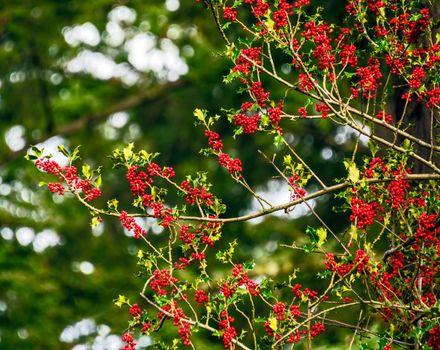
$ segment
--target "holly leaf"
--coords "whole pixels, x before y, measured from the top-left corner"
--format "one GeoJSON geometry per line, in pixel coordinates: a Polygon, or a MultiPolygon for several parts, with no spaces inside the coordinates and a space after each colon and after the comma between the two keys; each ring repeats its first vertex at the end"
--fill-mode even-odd
{"type": "Polygon", "coordinates": [[[205,120],[205,113],[200,109],[195,109],[194,111],[194,115],[199,121],[204,122],[205,120]]]}
{"type": "Polygon", "coordinates": [[[58,147],[58,151],[68,158],[70,157],[70,154],[64,146],[65,145],[60,144],[58,147]]]}
{"type": "Polygon", "coordinates": [[[124,158],[127,162],[132,157],[133,153],[134,143],[129,143],[128,146],[123,149],[124,158]]]}
{"type": "Polygon", "coordinates": [[[88,164],[84,164],[82,167],[82,173],[86,178],[90,178],[92,174],[91,173],[91,169],[89,165],[88,164]]]}
{"type": "Polygon", "coordinates": [[[269,323],[269,327],[274,331],[276,331],[278,328],[278,321],[275,317],[271,317],[268,319],[269,323]]]}
{"type": "Polygon", "coordinates": [[[316,233],[318,237],[318,242],[316,244],[318,248],[322,246],[325,242],[327,237],[327,230],[325,228],[321,227],[316,232],[316,233]]]}
{"type": "Polygon", "coordinates": [[[355,163],[351,161],[346,160],[345,162],[344,160],[344,165],[346,169],[348,172],[348,179],[353,183],[355,183],[359,181],[360,176],[360,172],[355,163]]]}
{"type": "Polygon", "coordinates": [[[355,241],[357,241],[358,237],[358,230],[356,226],[357,225],[351,225],[349,232],[350,237],[355,241]]]}
{"type": "Polygon", "coordinates": [[[129,305],[129,299],[128,299],[123,295],[119,295],[119,297],[118,298],[114,300],[114,304],[119,307],[123,307],[121,306],[125,304],[129,305]]]}

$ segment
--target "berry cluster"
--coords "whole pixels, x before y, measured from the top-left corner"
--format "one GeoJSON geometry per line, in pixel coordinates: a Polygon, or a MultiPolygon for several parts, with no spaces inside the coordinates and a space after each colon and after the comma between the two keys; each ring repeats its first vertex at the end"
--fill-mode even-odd
{"type": "Polygon", "coordinates": [[[268,109],[268,111],[269,119],[273,126],[278,127],[284,107],[283,102],[281,99],[278,103],[278,106],[272,107],[268,109]]]}
{"type": "Polygon", "coordinates": [[[310,80],[306,73],[300,73],[298,77],[298,82],[299,88],[303,91],[308,92],[308,91],[313,89],[314,88],[313,84],[310,80]]]}
{"type": "Polygon", "coordinates": [[[270,92],[266,92],[262,86],[262,83],[258,81],[254,82],[253,82],[250,88],[250,90],[254,97],[256,99],[259,106],[264,107],[267,100],[269,98],[270,92]]]}
{"type": "Polygon", "coordinates": [[[261,119],[261,115],[258,113],[253,115],[249,117],[242,113],[239,113],[235,115],[234,119],[234,123],[237,125],[242,127],[243,131],[247,134],[253,134],[258,129],[258,125],[261,119]]]}
{"type": "Polygon", "coordinates": [[[300,178],[298,174],[293,174],[288,180],[292,192],[291,197],[291,201],[298,200],[296,199],[303,198],[306,194],[306,193],[305,189],[301,188],[299,184],[300,178]]]}
{"type": "Polygon", "coordinates": [[[304,30],[300,35],[310,40],[315,44],[315,48],[313,52],[313,57],[317,59],[318,63],[318,68],[322,70],[332,67],[336,60],[336,57],[334,56],[331,44],[331,39],[329,35],[332,31],[330,27],[327,23],[317,24],[313,20],[304,24],[304,30]]]}
{"type": "Polygon", "coordinates": [[[230,7],[225,7],[224,10],[223,16],[226,20],[231,21],[236,21],[237,17],[237,11],[230,7]]]}
{"type": "Polygon", "coordinates": [[[201,305],[202,305],[208,302],[209,301],[209,297],[206,295],[204,290],[196,290],[195,297],[196,301],[201,305]]]}
{"type": "Polygon", "coordinates": [[[412,76],[409,82],[409,86],[414,89],[418,89],[421,87],[423,78],[425,77],[425,72],[424,68],[420,67],[415,67],[413,71],[412,76]]]}
{"type": "Polygon", "coordinates": [[[48,185],[48,189],[53,193],[59,194],[60,195],[64,195],[65,191],[65,189],[63,185],[59,183],[49,183],[48,185]]]}
{"type": "MultiPolygon", "coordinates": [[[[65,181],[68,187],[72,192],[81,191],[84,193],[84,199],[89,202],[102,196],[102,191],[98,188],[93,186],[91,179],[83,179],[78,176],[76,167],[69,165],[63,168],[55,161],[45,158],[39,158],[35,164],[38,168],[50,174],[57,175],[61,181],[65,181]]],[[[64,195],[66,188],[60,183],[48,183],[48,189],[52,192],[60,195],[64,195]]]]}
{"type": "Polygon", "coordinates": [[[62,172],[62,169],[60,165],[56,162],[52,160],[44,158],[39,158],[35,163],[36,167],[42,170],[47,173],[58,175],[62,172]]]}
{"type": "Polygon", "coordinates": [[[237,333],[235,329],[231,324],[234,322],[234,318],[230,316],[226,310],[223,310],[220,315],[221,319],[219,323],[219,329],[222,333],[221,338],[222,336],[223,343],[225,348],[228,349],[231,347],[232,341],[237,335],[237,333]]]}
{"type": "Polygon", "coordinates": [[[380,120],[384,120],[387,123],[391,123],[393,119],[392,115],[387,113],[384,111],[380,111],[376,114],[376,118],[380,120]]]}
{"type": "Polygon", "coordinates": [[[134,238],[139,238],[145,235],[146,235],[147,232],[142,228],[140,226],[136,221],[134,217],[128,216],[127,212],[126,211],[122,211],[119,217],[121,223],[128,231],[132,231],[134,234],[134,238]]]}
{"type": "Polygon", "coordinates": [[[219,134],[213,131],[207,130],[205,130],[205,135],[208,139],[208,143],[211,148],[215,151],[221,151],[223,148],[223,144],[219,134]]]}
{"type": "Polygon", "coordinates": [[[328,116],[329,110],[330,112],[330,107],[325,104],[317,104],[316,107],[315,106],[317,112],[321,113],[322,118],[327,118],[328,116]]]}
{"type": "Polygon", "coordinates": [[[233,69],[234,72],[240,72],[246,75],[250,73],[253,66],[256,64],[258,65],[261,64],[260,58],[261,52],[261,47],[253,48],[242,49],[236,61],[235,66],[233,69]]]}
{"type": "Polygon", "coordinates": [[[187,204],[190,205],[199,204],[203,206],[211,206],[213,203],[213,195],[204,187],[197,188],[191,186],[190,182],[186,180],[181,182],[180,188],[185,191],[186,195],[185,199],[187,204]]]}
{"type": "Polygon", "coordinates": [[[242,171],[242,163],[240,159],[232,159],[228,154],[224,153],[220,153],[218,157],[219,159],[219,164],[227,169],[231,174],[236,173],[241,173],[242,171]]]}
{"type": "Polygon", "coordinates": [[[374,97],[377,89],[379,85],[381,85],[380,79],[382,78],[382,73],[380,69],[380,62],[376,59],[370,58],[367,66],[358,68],[357,70],[357,74],[359,78],[358,87],[362,91],[365,98],[370,99],[374,97]]]}
{"type": "Polygon", "coordinates": [[[157,295],[161,296],[162,295],[167,295],[167,292],[165,288],[166,288],[170,286],[178,281],[175,277],[171,276],[169,271],[167,270],[162,270],[156,269],[153,273],[152,278],[149,285],[153,291],[157,292],[157,295]]]}
{"type": "Polygon", "coordinates": [[[286,317],[285,312],[286,314],[286,304],[282,302],[279,302],[273,306],[272,309],[276,316],[276,319],[280,321],[285,319],[286,317]]]}
{"type": "Polygon", "coordinates": [[[252,296],[258,296],[260,292],[258,283],[257,283],[249,278],[247,272],[244,271],[244,268],[242,264],[236,264],[233,269],[232,272],[233,278],[234,276],[238,287],[245,286],[246,288],[252,296]]]}
{"type": "Polygon", "coordinates": [[[288,26],[288,16],[293,14],[292,9],[293,6],[290,4],[285,0],[280,0],[278,3],[278,10],[273,12],[273,19],[275,23],[275,28],[277,29],[288,26]]]}
{"type": "Polygon", "coordinates": [[[122,335],[122,341],[127,344],[125,344],[123,350],[136,350],[136,344],[132,335],[128,332],[127,332],[122,335]]]}

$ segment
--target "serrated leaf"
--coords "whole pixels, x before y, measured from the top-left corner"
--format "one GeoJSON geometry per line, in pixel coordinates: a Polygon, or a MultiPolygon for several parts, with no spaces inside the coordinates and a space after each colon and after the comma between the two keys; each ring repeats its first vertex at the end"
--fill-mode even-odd
{"type": "Polygon", "coordinates": [[[357,183],[355,182],[359,181],[360,176],[360,172],[355,163],[351,161],[346,160],[345,162],[344,160],[344,165],[348,172],[348,179],[353,183],[357,183]]]}
{"type": "Polygon", "coordinates": [[[144,251],[140,249],[139,249],[136,256],[140,259],[142,259],[144,256],[144,251]]]}
{"type": "Polygon", "coordinates": [[[318,242],[316,244],[318,248],[322,246],[325,242],[327,237],[327,230],[325,228],[321,227],[316,232],[316,233],[318,237],[318,242]]]}
{"type": "Polygon", "coordinates": [[[194,115],[199,121],[204,122],[205,120],[205,115],[204,111],[203,111],[200,109],[195,109],[193,115],[194,113],[194,115]]]}
{"type": "Polygon", "coordinates": [[[26,154],[24,158],[27,160],[32,160],[30,161],[36,160],[39,158],[35,155],[29,154],[30,153],[26,154]]]}
{"type": "Polygon", "coordinates": [[[292,163],[292,159],[291,155],[285,155],[283,161],[284,165],[288,166],[289,165],[292,163]]]}
{"type": "Polygon", "coordinates": [[[113,199],[108,201],[107,202],[108,208],[112,210],[117,210],[119,201],[117,199],[113,199]]]}
{"type": "Polygon", "coordinates": [[[358,237],[358,230],[356,225],[351,225],[349,232],[350,237],[355,241],[357,241],[358,237]]]}
{"type": "Polygon", "coordinates": [[[129,299],[128,299],[123,295],[119,295],[118,299],[116,299],[114,300],[114,304],[119,307],[120,307],[125,304],[129,305],[129,299]]]}
{"type": "Polygon", "coordinates": [[[123,149],[124,159],[127,161],[129,161],[131,158],[133,154],[134,143],[129,143],[129,145],[123,149]]]}
{"type": "Polygon", "coordinates": [[[261,117],[260,121],[260,125],[263,127],[267,126],[268,124],[269,126],[269,117],[265,114],[261,117]]]}
{"type": "Polygon", "coordinates": [[[368,146],[371,152],[373,157],[374,157],[377,152],[379,149],[379,147],[376,142],[375,142],[371,139],[369,139],[368,142],[368,146]]]}
{"type": "Polygon", "coordinates": [[[269,321],[269,326],[273,331],[277,331],[278,327],[278,319],[277,321],[276,317],[271,317],[267,320],[269,321]]]}
{"type": "Polygon", "coordinates": [[[100,174],[95,181],[95,185],[98,189],[100,187],[102,183],[102,178],[100,174]]]}
{"type": "Polygon", "coordinates": [[[283,136],[279,134],[274,137],[274,142],[273,142],[276,148],[278,148],[283,144],[284,140],[283,136]]]}
{"type": "Polygon", "coordinates": [[[246,270],[250,270],[254,269],[255,265],[255,262],[250,262],[252,263],[244,263],[243,265],[246,270]]]}
{"type": "Polygon", "coordinates": [[[39,158],[43,155],[44,148],[41,149],[41,150],[37,147],[33,145],[32,147],[31,145],[31,148],[35,155],[39,158]]]}
{"type": "Polygon", "coordinates": [[[80,146],[76,146],[70,157],[71,162],[72,162],[77,159],[79,158],[79,150],[80,146]]]}
{"type": "Polygon", "coordinates": [[[93,216],[91,222],[91,227],[93,228],[97,226],[101,221],[99,217],[97,216],[93,216]]]}
{"type": "Polygon", "coordinates": [[[65,145],[60,144],[58,147],[58,151],[68,158],[70,157],[70,154],[64,146],[65,145]]]}
{"type": "Polygon", "coordinates": [[[84,177],[89,178],[91,177],[91,170],[89,165],[88,164],[84,164],[82,167],[82,175],[83,173],[84,177]]]}

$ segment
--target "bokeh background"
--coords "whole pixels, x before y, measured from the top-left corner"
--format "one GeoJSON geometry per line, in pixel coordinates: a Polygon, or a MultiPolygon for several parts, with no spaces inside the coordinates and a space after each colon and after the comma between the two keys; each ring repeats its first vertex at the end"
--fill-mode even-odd
{"type": "MultiPolygon", "coordinates": [[[[113,299],[123,293],[135,302],[143,281],[136,277],[136,252],[141,243],[126,235],[116,220],[108,219],[92,230],[88,211],[73,200],[54,196],[37,185],[48,178],[23,158],[31,145],[38,145],[62,163],[66,160],[56,150],[60,143],[71,149],[81,144],[82,159],[93,166],[103,165],[103,198],[97,202],[102,205],[110,198],[118,197],[127,209],[130,195],[123,173],[111,171],[109,156],[113,149],[134,141],[137,148],[161,153],[159,163],[174,166],[179,176],[207,170],[214,185],[213,190],[228,206],[227,216],[233,216],[257,209],[256,203],[217,166],[216,160],[203,157],[198,151],[206,145],[202,129],[194,128],[193,109],[202,107],[214,114],[240,105],[246,97],[236,92],[237,84],[223,84],[222,78],[231,66],[223,53],[223,42],[208,11],[194,1],[164,0],[102,0],[84,1],[62,0],[4,1],[0,2],[0,349],[76,349],[121,349],[120,335],[127,325],[127,311],[114,306],[113,299]]],[[[291,213],[225,227],[226,238],[236,237],[240,244],[237,260],[257,262],[256,273],[267,276],[288,275],[297,267],[312,271],[302,278],[309,287],[320,288],[315,272],[322,261],[289,249],[280,249],[280,245],[302,240],[305,226],[317,223],[304,207],[299,206],[291,213]]],[[[342,158],[354,145],[354,135],[347,128],[305,121],[297,124],[285,125],[287,139],[313,168],[319,169],[325,181],[343,174],[342,158]]],[[[277,204],[290,199],[287,187],[256,152],[257,147],[273,152],[271,138],[241,136],[234,141],[227,122],[222,120],[216,129],[225,137],[226,149],[243,160],[246,178],[258,191],[277,204]]],[[[329,196],[310,203],[333,228],[343,230],[344,222],[331,209],[336,204],[329,196]]],[[[285,97],[288,109],[295,110],[305,103],[301,98],[284,94],[273,87],[272,96],[285,97]]],[[[326,336],[324,348],[343,343],[346,335],[333,332],[326,336]]],[[[337,1],[320,1],[333,10],[328,12],[336,21],[343,6],[336,6],[337,1]]],[[[286,79],[296,80],[295,73],[287,63],[279,67],[286,79]]],[[[154,240],[161,242],[161,229],[152,222],[148,222],[154,240]]],[[[138,340],[139,349],[146,348],[160,339],[145,337],[138,340]]],[[[209,343],[214,339],[206,337],[200,344],[209,343]]]]}

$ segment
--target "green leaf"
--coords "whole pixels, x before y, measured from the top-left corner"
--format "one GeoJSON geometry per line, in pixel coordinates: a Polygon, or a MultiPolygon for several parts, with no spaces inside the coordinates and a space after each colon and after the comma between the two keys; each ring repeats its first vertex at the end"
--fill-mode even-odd
{"type": "Polygon", "coordinates": [[[107,204],[109,209],[117,211],[119,201],[117,199],[113,199],[108,201],[107,200],[107,204]]]}
{"type": "Polygon", "coordinates": [[[68,158],[70,158],[70,152],[68,152],[66,148],[65,149],[64,145],[60,144],[58,147],[58,151],[68,158]]]}
{"type": "Polygon", "coordinates": [[[379,147],[376,142],[375,142],[371,139],[369,139],[368,142],[368,146],[371,152],[373,157],[374,157],[377,152],[379,149],[379,147]]]}
{"type": "Polygon", "coordinates": [[[80,146],[77,146],[72,153],[70,157],[71,162],[72,162],[77,159],[79,158],[79,150],[80,146]]]}
{"type": "Polygon", "coordinates": [[[120,307],[125,304],[130,305],[129,303],[129,299],[128,299],[123,295],[119,295],[119,297],[118,298],[114,300],[114,304],[119,307],[120,307]]]}
{"type": "Polygon", "coordinates": [[[97,216],[93,216],[91,222],[91,227],[93,228],[97,226],[101,221],[100,217],[97,216]]]}
{"type": "Polygon", "coordinates": [[[353,183],[357,183],[355,182],[359,181],[360,176],[360,172],[355,163],[351,161],[346,160],[345,162],[344,160],[344,165],[348,172],[348,179],[353,183]]]}
{"type": "Polygon", "coordinates": [[[194,115],[199,121],[204,122],[206,117],[204,111],[200,109],[195,109],[194,111],[194,115]]]}
{"type": "Polygon", "coordinates": [[[283,144],[284,140],[283,136],[279,134],[277,134],[274,138],[274,144],[276,148],[278,148],[283,144]]]}
{"type": "Polygon", "coordinates": [[[247,270],[253,270],[256,264],[254,263],[256,262],[252,262],[250,263],[244,263],[243,265],[246,271],[247,270]]]}
{"type": "Polygon", "coordinates": [[[327,230],[325,228],[321,227],[316,232],[316,233],[318,237],[317,247],[319,248],[320,247],[325,243],[327,236],[327,230]]]}
{"type": "Polygon", "coordinates": [[[226,56],[229,58],[233,58],[236,50],[234,43],[230,44],[232,45],[227,45],[226,48],[226,56]]]}
{"type": "Polygon", "coordinates": [[[267,320],[269,320],[269,327],[274,331],[276,331],[278,328],[278,319],[277,321],[276,317],[271,317],[267,320]]]}
{"type": "Polygon", "coordinates": [[[130,143],[128,146],[123,149],[124,159],[128,162],[131,158],[133,154],[134,143],[130,143]]]}
{"type": "Polygon", "coordinates": [[[265,114],[261,117],[260,121],[260,125],[263,127],[267,126],[268,124],[269,126],[269,117],[265,114]]]}
{"type": "Polygon", "coordinates": [[[38,158],[36,155],[30,154],[29,153],[27,154],[23,157],[27,160],[31,160],[31,161],[39,159],[38,158]]]}
{"type": "Polygon", "coordinates": [[[39,158],[41,158],[43,154],[44,149],[41,149],[41,150],[37,147],[33,145],[32,147],[31,145],[31,148],[35,155],[39,158]]]}
{"type": "Polygon", "coordinates": [[[411,144],[410,140],[406,139],[405,139],[402,144],[402,148],[403,148],[408,151],[412,150],[411,149],[411,144]]]}
{"type": "Polygon", "coordinates": [[[89,165],[88,164],[84,164],[82,167],[82,173],[86,178],[90,178],[92,174],[91,173],[91,169],[89,165]]]}
{"type": "Polygon", "coordinates": [[[351,225],[349,232],[350,237],[355,241],[357,241],[358,237],[358,230],[356,225],[351,225]]]}
{"type": "Polygon", "coordinates": [[[318,243],[319,239],[318,234],[317,236],[317,231],[315,228],[308,226],[307,227],[305,231],[306,235],[309,237],[310,241],[314,246],[318,243]]]}
{"type": "Polygon", "coordinates": [[[100,187],[102,183],[102,178],[100,174],[96,179],[95,181],[95,185],[98,189],[100,187]]]}

